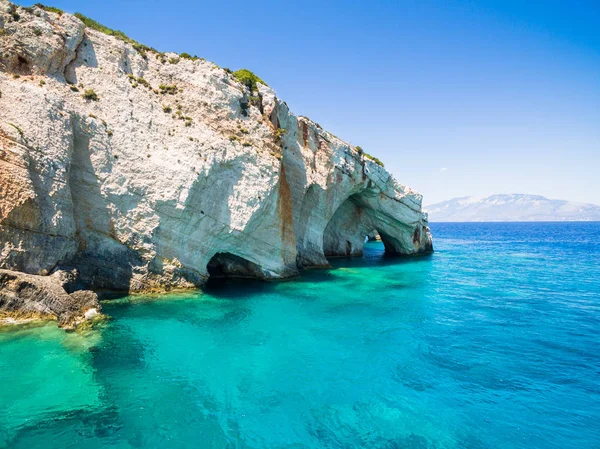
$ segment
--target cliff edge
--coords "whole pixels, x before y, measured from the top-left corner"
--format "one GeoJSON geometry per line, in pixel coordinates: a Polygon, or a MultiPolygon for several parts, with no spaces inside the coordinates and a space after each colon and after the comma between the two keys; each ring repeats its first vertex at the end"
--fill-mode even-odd
{"type": "MultiPolygon", "coordinates": [[[[378,161],[326,131],[307,118],[295,116],[267,85],[248,71],[233,72],[187,54],[160,53],[85,18],[42,6],[23,8],[0,0],[0,268],[47,278],[58,272],[76,273],[76,289],[107,289],[137,292],[201,286],[210,275],[274,279],[295,276],[300,268],[328,266],[326,256],[361,255],[365,235],[377,230],[389,254],[412,255],[432,252],[432,241],[419,194],[396,182],[378,161]]],[[[0,310],[8,308],[0,295],[0,310]]]]}

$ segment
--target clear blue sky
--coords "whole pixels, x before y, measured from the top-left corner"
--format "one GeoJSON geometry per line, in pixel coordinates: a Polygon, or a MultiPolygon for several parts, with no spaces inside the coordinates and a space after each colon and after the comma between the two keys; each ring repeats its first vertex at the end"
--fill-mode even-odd
{"type": "Polygon", "coordinates": [[[296,113],[309,116],[331,132],[381,158],[397,179],[423,193],[427,204],[458,196],[504,193],[533,193],[555,198],[600,203],[600,2],[596,1],[455,1],[451,0],[361,1],[186,1],[48,0],[49,4],[71,12],[78,11],[159,50],[197,54],[230,69],[247,68],[261,76],[296,113]]]}

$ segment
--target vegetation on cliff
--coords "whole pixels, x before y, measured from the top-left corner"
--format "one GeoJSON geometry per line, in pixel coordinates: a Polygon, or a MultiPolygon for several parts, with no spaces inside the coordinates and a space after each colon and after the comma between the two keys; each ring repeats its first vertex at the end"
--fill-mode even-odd
{"type": "Polygon", "coordinates": [[[365,152],[361,146],[356,146],[355,148],[359,154],[359,155],[363,155],[367,158],[371,160],[381,166],[384,167],[384,163],[379,159],[377,157],[373,156],[370,154],[365,152]]]}
{"type": "MultiPolygon", "coordinates": [[[[147,51],[152,51],[158,53],[155,49],[140,43],[132,39],[120,30],[115,30],[105,26],[94,20],[80,13],[77,12],[73,15],[83,22],[85,26],[95,30],[114,37],[125,42],[130,43],[145,59],[147,56],[147,51]]],[[[45,7],[48,11],[50,7],[45,7]]]]}
{"type": "Polygon", "coordinates": [[[260,83],[264,85],[267,85],[262,79],[249,70],[245,69],[241,69],[233,72],[233,76],[241,83],[247,87],[252,92],[257,91],[257,83],[260,83]]]}

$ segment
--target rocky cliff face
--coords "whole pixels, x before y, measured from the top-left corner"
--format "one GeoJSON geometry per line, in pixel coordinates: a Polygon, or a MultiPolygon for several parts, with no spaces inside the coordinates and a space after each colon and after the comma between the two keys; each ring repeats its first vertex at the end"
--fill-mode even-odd
{"type": "Polygon", "coordinates": [[[360,255],[364,236],[377,229],[389,253],[401,255],[423,254],[433,250],[420,195],[396,182],[384,168],[307,118],[295,116],[270,88],[261,83],[241,83],[229,72],[205,60],[153,52],[87,27],[78,18],[34,7],[25,9],[0,0],[0,268],[43,276],[75,268],[79,288],[145,291],[202,285],[209,275],[244,275],[272,280],[296,275],[300,267],[328,266],[326,255],[360,255]]]}

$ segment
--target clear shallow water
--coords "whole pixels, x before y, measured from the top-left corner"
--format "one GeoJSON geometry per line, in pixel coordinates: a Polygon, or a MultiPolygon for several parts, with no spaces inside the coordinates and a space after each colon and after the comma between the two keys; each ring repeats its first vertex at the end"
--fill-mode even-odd
{"type": "Polygon", "coordinates": [[[437,252],[430,257],[399,262],[381,258],[381,244],[368,244],[365,259],[335,260],[336,271],[306,271],[300,280],[280,283],[251,283],[216,285],[203,295],[173,295],[156,300],[130,299],[105,304],[104,309],[113,319],[98,330],[84,334],[68,334],[51,325],[0,330],[0,447],[21,448],[434,448],[600,448],[600,224],[432,224],[437,252]]]}

